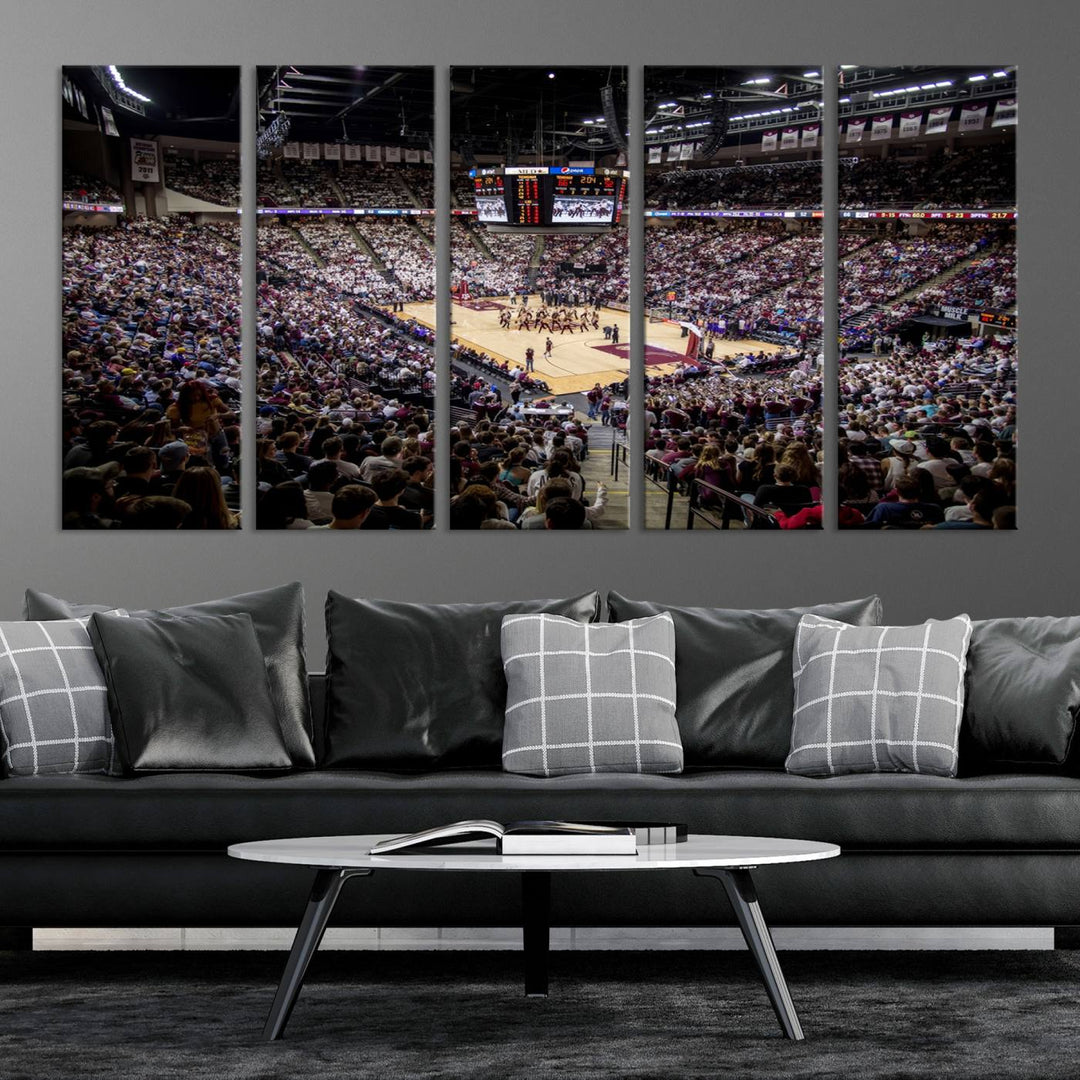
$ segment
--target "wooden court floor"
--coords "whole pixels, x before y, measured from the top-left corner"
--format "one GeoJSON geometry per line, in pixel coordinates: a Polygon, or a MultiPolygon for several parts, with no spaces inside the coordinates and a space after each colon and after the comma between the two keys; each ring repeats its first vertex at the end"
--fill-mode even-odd
{"type": "MultiPolygon", "coordinates": [[[[514,315],[521,308],[510,304],[507,297],[487,297],[473,302],[474,306],[465,306],[455,301],[452,305],[452,340],[523,367],[526,348],[534,348],[534,372],[546,381],[555,395],[584,392],[598,382],[603,385],[622,380],[629,372],[629,343],[631,320],[629,313],[603,307],[599,313],[600,327],[614,324],[619,327],[619,344],[615,346],[605,339],[602,331],[551,334],[553,349],[550,361],[543,357],[547,333],[501,328],[498,315],[508,306],[514,315]]],[[[651,323],[647,325],[646,344],[654,361],[664,353],[671,353],[671,363],[648,363],[649,375],[669,374],[681,361],[687,344],[679,325],[674,323],[651,323]]],[[[780,351],[778,346],[757,342],[717,341],[714,346],[714,358],[737,354],[750,349],[771,353],[780,351]]],[[[432,328],[435,323],[435,303],[428,301],[406,304],[404,315],[432,328]]],[[[531,297],[530,306],[536,305],[536,297],[531,297]]]]}

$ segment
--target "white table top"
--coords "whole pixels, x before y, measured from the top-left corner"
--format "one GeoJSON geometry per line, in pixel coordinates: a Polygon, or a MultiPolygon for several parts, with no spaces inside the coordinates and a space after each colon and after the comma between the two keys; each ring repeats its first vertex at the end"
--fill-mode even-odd
{"type": "Polygon", "coordinates": [[[840,848],[832,843],[751,836],[692,835],[683,843],[641,847],[636,855],[527,855],[505,856],[496,854],[490,841],[458,844],[442,848],[373,856],[369,850],[374,844],[395,834],[278,839],[230,845],[228,855],[239,859],[327,868],[362,869],[485,871],[539,871],[652,870],[706,868],[736,868],[819,860],[839,856],[840,848]]]}

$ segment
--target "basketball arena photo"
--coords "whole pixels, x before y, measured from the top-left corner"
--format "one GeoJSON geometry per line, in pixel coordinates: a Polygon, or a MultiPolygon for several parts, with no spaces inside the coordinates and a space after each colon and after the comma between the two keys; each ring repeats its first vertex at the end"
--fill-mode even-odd
{"type": "Polygon", "coordinates": [[[645,298],[646,316],[645,479],[646,527],[666,529],[820,527],[823,456],[822,397],[822,72],[802,65],[789,68],[645,68],[645,298]]]}
{"type": "Polygon", "coordinates": [[[237,67],[103,67],[64,67],[62,74],[62,470],[63,529],[235,529],[239,526],[240,376],[240,79],[237,67]]]}
{"type": "Polygon", "coordinates": [[[451,70],[452,425],[448,441],[452,529],[626,529],[629,470],[625,444],[629,366],[628,249],[625,217],[627,184],[626,71],[620,67],[476,67],[451,70]]]}
{"type": "Polygon", "coordinates": [[[435,394],[433,79],[432,68],[285,66],[258,68],[257,203],[258,415],[254,453],[258,483],[257,521],[259,529],[406,530],[431,528],[434,524],[435,394]]]}
{"type": "Polygon", "coordinates": [[[840,528],[1014,529],[1016,509],[1017,312],[1016,307],[1016,141],[1018,113],[1016,69],[1008,66],[878,68],[850,65],[840,69],[840,254],[839,299],[840,358],[838,467],[840,528]]]}

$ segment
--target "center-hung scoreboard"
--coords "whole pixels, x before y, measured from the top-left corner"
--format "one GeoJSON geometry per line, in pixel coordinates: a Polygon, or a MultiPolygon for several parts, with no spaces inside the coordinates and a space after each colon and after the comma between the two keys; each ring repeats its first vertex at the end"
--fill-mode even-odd
{"type": "Polygon", "coordinates": [[[627,170],[577,166],[506,166],[472,169],[469,174],[473,181],[478,222],[508,226],[567,228],[571,230],[576,226],[614,226],[620,221],[626,193],[627,170]]]}

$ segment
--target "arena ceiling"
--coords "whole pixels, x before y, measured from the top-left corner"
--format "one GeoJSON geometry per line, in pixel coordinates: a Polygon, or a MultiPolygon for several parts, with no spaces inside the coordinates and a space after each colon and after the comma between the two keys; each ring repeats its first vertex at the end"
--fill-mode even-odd
{"type": "MultiPolygon", "coordinates": [[[[110,108],[121,137],[170,135],[189,138],[238,142],[240,137],[240,69],[235,66],[123,66],[117,68],[126,86],[150,100],[146,102],[131,102],[141,111],[135,112],[121,104],[123,98],[104,67],[65,67],[63,71],[96,105],[110,108]]],[[[65,118],[81,119],[71,106],[65,106],[65,118]]]]}
{"type": "Polygon", "coordinates": [[[562,155],[574,149],[600,155],[616,148],[616,141],[609,132],[601,92],[611,86],[615,112],[622,134],[627,130],[627,70],[620,66],[492,67],[456,67],[451,70],[451,138],[454,149],[465,154],[496,154],[510,162],[518,155],[562,155]]]}
{"type": "Polygon", "coordinates": [[[258,67],[259,129],[280,114],[289,117],[289,139],[333,142],[337,140],[433,148],[434,112],[433,68],[292,66],[258,67]]]}

